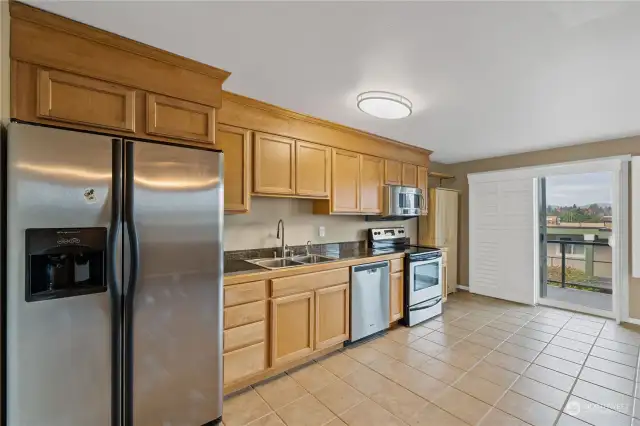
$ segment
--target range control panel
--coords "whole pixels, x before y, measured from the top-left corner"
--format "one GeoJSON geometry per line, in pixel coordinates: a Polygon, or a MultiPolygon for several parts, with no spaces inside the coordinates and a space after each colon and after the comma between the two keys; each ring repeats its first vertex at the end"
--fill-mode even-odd
{"type": "Polygon", "coordinates": [[[398,239],[402,238],[403,240],[406,236],[405,233],[405,229],[402,227],[395,227],[391,228],[373,228],[369,229],[369,241],[381,241],[398,239]]]}

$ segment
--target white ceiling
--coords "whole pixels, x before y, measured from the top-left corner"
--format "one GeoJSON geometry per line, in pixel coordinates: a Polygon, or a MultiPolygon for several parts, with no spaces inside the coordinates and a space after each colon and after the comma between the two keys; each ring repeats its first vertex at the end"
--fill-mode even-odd
{"type": "Polygon", "coordinates": [[[449,163],[558,146],[640,134],[640,3],[465,2],[291,3],[119,1],[49,2],[29,1],[36,6],[232,72],[224,86],[226,90],[433,150],[433,160],[449,163]],[[356,94],[369,90],[392,90],[410,99],[415,105],[412,117],[390,122],[368,116],[356,109],[356,94]]]}

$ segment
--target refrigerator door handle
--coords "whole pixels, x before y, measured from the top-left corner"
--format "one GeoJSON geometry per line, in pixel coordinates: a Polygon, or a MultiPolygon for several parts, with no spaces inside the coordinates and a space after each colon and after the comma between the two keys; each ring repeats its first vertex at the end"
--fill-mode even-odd
{"type": "Polygon", "coordinates": [[[124,214],[130,250],[129,278],[124,294],[124,364],[124,384],[123,389],[124,393],[123,426],[133,426],[133,349],[133,320],[134,300],[139,272],[139,242],[134,215],[134,143],[130,141],[125,141],[125,154],[124,187],[125,191],[124,202],[124,214]]]}
{"type": "Polygon", "coordinates": [[[111,215],[107,245],[107,282],[110,299],[111,322],[110,326],[111,332],[111,426],[120,426],[121,406],[121,396],[120,391],[121,379],[121,327],[122,295],[118,280],[117,257],[118,251],[118,239],[122,218],[122,139],[112,139],[112,172],[111,195],[111,215]]]}
{"type": "Polygon", "coordinates": [[[139,240],[134,215],[134,143],[126,140],[125,145],[125,180],[124,215],[130,248],[130,271],[127,286],[124,292],[125,296],[125,303],[133,302],[134,295],[139,273],[139,240]]]}

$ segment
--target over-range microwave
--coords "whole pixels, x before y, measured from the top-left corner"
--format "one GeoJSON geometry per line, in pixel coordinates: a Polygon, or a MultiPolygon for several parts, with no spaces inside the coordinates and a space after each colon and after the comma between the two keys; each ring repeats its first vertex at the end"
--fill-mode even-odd
{"type": "Polygon", "coordinates": [[[420,188],[396,185],[387,185],[383,187],[383,209],[382,216],[405,217],[410,217],[419,216],[422,210],[426,210],[426,202],[425,195],[420,188]]]}

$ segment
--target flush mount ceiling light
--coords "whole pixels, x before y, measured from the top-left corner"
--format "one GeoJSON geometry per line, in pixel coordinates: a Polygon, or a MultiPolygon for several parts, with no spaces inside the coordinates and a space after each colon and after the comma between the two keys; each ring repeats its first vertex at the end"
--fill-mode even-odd
{"type": "Polygon", "coordinates": [[[394,93],[382,91],[369,91],[360,94],[357,98],[357,105],[360,110],[368,114],[378,118],[389,119],[398,119],[408,117],[412,112],[412,103],[406,98],[400,95],[394,93]]]}

